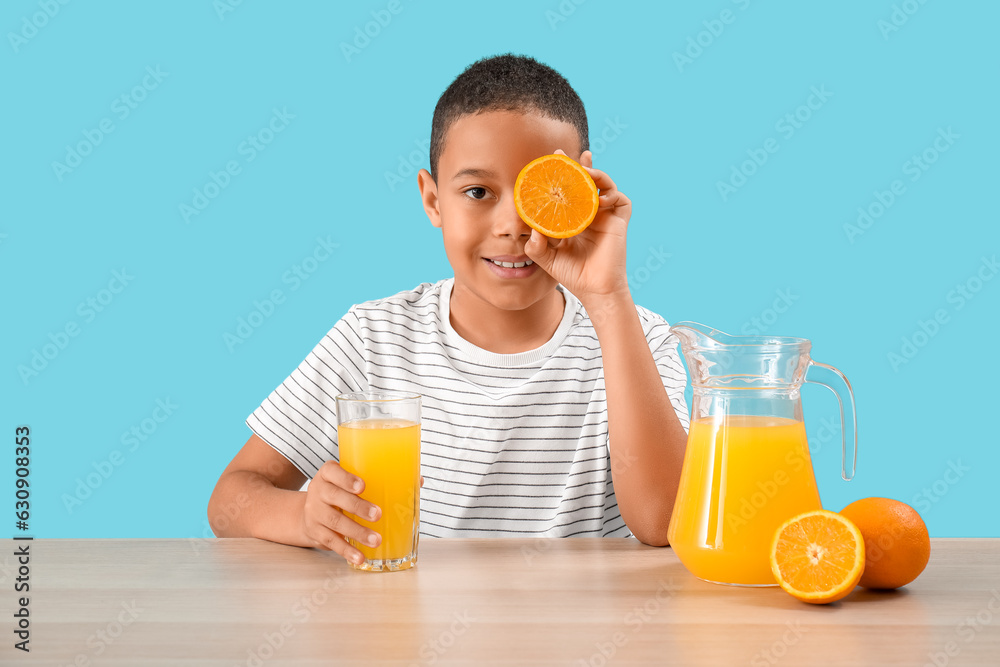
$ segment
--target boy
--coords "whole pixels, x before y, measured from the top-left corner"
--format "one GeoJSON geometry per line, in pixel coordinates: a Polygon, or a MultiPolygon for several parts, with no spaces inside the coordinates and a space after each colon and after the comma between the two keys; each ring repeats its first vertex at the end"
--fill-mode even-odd
{"type": "Polygon", "coordinates": [[[210,524],[219,526],[223,507],[243,507],[218,536],[253,536],[286,544],[331,550],[358,564],[364,558],[344,537],[376,546],[382,537],[342,513],[377,518],[383,510],[359,498],[365,482],[339,467],[334,397],[340,393],[373,390],[407,391],[423,394],[421,469],[427,481],[421,492],[420,527],[422,536],[633,536],[650,545],[664,545],[685,449],[688,416],[683,394],[686,377],[665,320],[632,302],[626,278],[626,229],[632,205],[606,173],[592,168],[585,109],[564,77],[532,59],[508,54],[475,62],[451,83],[434,109],[429,171],[420,170],[418,183],[425,213],[441,234],[455,277],[351,308],[298,367],[246,420],[254,433],[222,474],[208,505],[210,524]],[[532,230],[517,216],[512,188],[519,170],[533,158],[562,151],[586,167],[600,190],[600,209],[592,225],[580,235],[557,242],[532,230]]]}

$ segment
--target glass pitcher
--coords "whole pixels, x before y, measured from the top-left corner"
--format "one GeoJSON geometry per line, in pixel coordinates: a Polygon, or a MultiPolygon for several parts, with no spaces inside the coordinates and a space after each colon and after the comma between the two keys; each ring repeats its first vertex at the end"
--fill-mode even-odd
{"type": "Polygon", "coordinates": [[[669,329],[678,336],[691,378],[693,394],[690,431],[678,490],[667,537],[679,559],[693,575],[708,582],[750,586],[776,586],[769,562],[770,544],[779,525],[799,513],[821,508],[803,420],[800,392],[803,381],[820,384],[832,390],[841,404],[843,479],[853,478],[857,453],[854,399],[848,379],[836,368],[810,360],[811,341],[799,338],[764,336],[732,336],[698,323],[680,321],[669,329]],[[847,442],[853,451],[848,469],[847,442]]]}

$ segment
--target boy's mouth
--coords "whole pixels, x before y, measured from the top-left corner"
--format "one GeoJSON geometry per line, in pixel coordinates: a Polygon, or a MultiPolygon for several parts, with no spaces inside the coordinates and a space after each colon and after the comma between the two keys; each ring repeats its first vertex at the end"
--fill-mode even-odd
{"type": "Polygon", "coordinates": [[[509,256],[500,256],[493,258],[484,258],[498,266],[509,268],[520,268],[532,265],[533,261],[524,256],[519,257],[509,256]]]}
{"type": "Polygon", "coordinates": [[[522,278],[532,275],[537,269],[537,265],[531,260],[525,256],[510,256],[505,255],[491,258],[484,257],[483,260],[494,273],[502,278],[522,278]]]}

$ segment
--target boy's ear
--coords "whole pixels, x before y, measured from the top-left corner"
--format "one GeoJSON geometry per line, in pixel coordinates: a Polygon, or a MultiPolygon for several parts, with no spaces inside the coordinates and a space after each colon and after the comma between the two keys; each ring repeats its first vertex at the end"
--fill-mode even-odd
{"type": "Polygon", "coordinates": [[[433,226],[439,228],[441,227],[441,217],[439,207],[439,201],[436,184],[430,173],[425,169],[421,169],[418,173],[418,184],[424,209],[433,226]]]}

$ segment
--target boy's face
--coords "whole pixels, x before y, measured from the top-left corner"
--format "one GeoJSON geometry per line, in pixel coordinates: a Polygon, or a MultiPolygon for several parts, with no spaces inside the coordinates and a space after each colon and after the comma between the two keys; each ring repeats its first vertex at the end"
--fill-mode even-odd
{"type": "Polygon", "coordinates": [[[531,160],[561,149],[579,162],[581,152],[578,133],[573,125],[532,112],[492,111],[460,117],[447,131],[439,160],[436,184],[426,170],[421,170],[418,179],[425,210],[433,225],[441,228],[446,254],[455,274],[455,289],[467,290],[480,299],[502,310],[523,310],[552,294],[557,282],[535,264],[511,268],[499,267],[494,261],[520,264],[529,261],[523,250],[532,230],[519,217],[514,204],[513,191],[516,178],[521,169],[531,160]]]}

